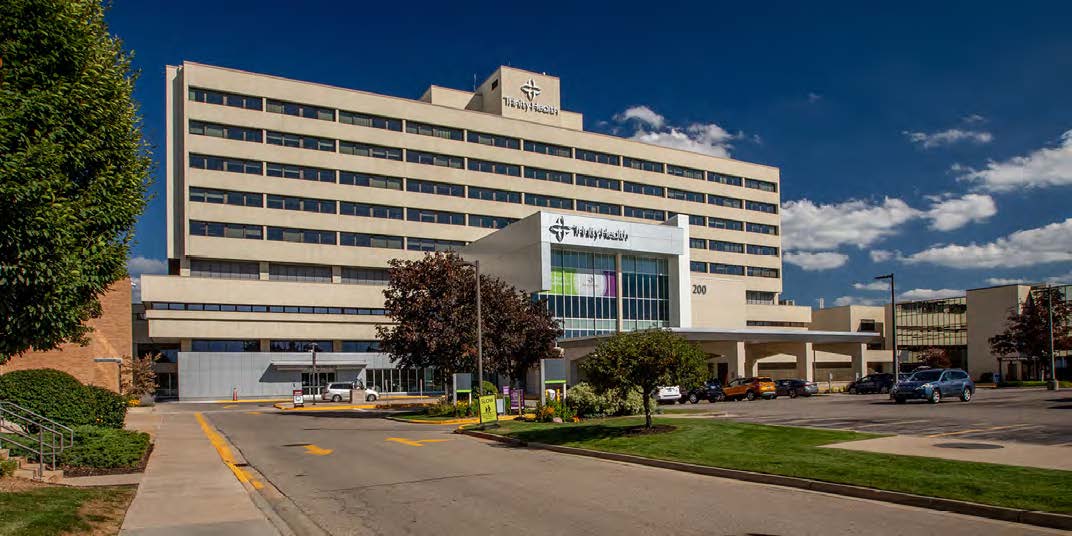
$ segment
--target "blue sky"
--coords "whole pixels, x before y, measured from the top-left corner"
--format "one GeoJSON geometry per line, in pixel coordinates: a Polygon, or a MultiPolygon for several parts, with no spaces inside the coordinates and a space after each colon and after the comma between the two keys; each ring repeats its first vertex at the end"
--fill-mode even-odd
{"type": "Polygon", "coordinates": [[[785,250],[784,296],[804,305],[883,301],[880,290],[853,287],[871,282],[874,275],[895,271],[906,298],[945,295],[1009,280],[1072,279],[1072,32],[1072,3],[898,3],[896,10],[851,3],[658,3],[562,3],[506,3],[486,9],[385,2],[165,2],[117,0],[107,17],[112,31],[124,40],[142,74],[135,95],[143,109],[146,136],[157,154],[155,196],[137,226],[131,273],[161,271],[165,256],[162,158],[164,145],[164,66],[189,60],[416,99],[430,83],[468,89],[502,63],[560,76],[565,109],[585,114],[585,128],[777,166],[781,168],[785,250]]]}

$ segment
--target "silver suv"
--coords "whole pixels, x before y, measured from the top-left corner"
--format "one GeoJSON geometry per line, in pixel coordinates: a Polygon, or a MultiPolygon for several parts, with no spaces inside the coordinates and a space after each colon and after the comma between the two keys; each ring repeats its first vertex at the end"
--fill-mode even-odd
{"type": "Polygon", "coordinates": [[[345,400],[350,401],[351,393],[351,389],[365,389],[366,393],[365,400],[370,402],[378,399],[378,391],[373,387],[366,388],[359,380],[354,382],[341,382],[331,383],[322,390],[321,399],[326,401],[339,402],[345,400]]]}

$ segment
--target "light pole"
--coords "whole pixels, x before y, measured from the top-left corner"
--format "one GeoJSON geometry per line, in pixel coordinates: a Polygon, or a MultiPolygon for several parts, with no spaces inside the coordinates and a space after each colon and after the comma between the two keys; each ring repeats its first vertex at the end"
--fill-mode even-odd
{"type": "Polygon", "coordinates": [[[893,273],[875,277],[876,280],[883,280],[888,279],[890,283],[891,315],[891,324],[892,352],[894,371],[894,382],[899,382],[899,373],[900,367],[899,358],[897,350],[897,326],[896,311],[895,288],[895,278],[893,273]]]}
{"type": "Polygon", "coordinates": [[[121,369],[123,361],[121,358],[113,357],[107,358],[94,358],[94,362],[101,363],[116,363],[117,365],[118,378],[117,387],[117,392],[122,395],[122,374],[121,369]]]}
{"type": "Polygon", "coordinates": [[[1047,389],[1056,391],[1059,390],[1059,383],[1056,376],[1054,341],[1054,334],[1053,305],[1052,301],[1053,295],[1053,285],[1048,283],[1045,288],[1046,288],[1048,303],[1048,320],[1049,342],[1049,351],[1051,363],[1051,377],[1047,389]]]}
{"type": "Polygon", "coordinates": [[[476,282],[476,300],[478,359],[478,383],[481,395],[483,395],[483,373],[482,350],[482,324],[480,272],[479,261],[461,261],[461,265],[472,266],[475,268],[476,282]]]}
{"type": "Polygon", "coordinates": [[[319,386],[317,366],[317,351],[318,347],[315,342],[310,344],[312,364],[313,386],[313,404],[316,405],[319,397],[319,386]]]}

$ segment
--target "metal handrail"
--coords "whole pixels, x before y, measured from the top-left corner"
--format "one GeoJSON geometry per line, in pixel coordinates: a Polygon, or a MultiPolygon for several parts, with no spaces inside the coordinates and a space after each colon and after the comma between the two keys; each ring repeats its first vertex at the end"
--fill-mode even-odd
{"type": "MultiPolygon", "coordinates": [[[[59,447],[61,451],[70,446],[73,446],[73,433],[70,440],[70,444],[66,444],[67,442],[64,434],[57,430],[46,425],[37,422],[25,416],[16,413],[4,408],[0,403],[0,417],[7,415],[21,420],[30,425],[36,426],[39,431],[46,431],[50,432],[50,437],[52,440],[53,451],[55,448],[55,438],[59,436],[60,442],[59,447]]],[[[23,424],[15,423],[21,426],[23,424]]],[[[17,405],[9,404],[18,407],[17,405]]]]}
{"type": "MultiPolygon", "coordinates": [[[[46,461],[46,444],[44,434],[45,429],[39,427],[36,439],[32,434],[10,427],[6,427],[9,433],[18,437],[22,437],[38,444],[36,449],[30,444],[24,444],[9,437],[0,438],[0,443],[5,441],[20,447],[24,450],[37,455],[37,474],[39,478],[43,476],[43,472],[46,461]]],[[[50,448],[47,453],[51,458],[51,469],[56,470],[56,456],[57,452],[62,452],[62,447],[57,449],[56,442],[56,438],[60,437],[62,442],[62,436],[58,436],[54,433],[49,434],[50,448]]],[[[0,418],[0,428],[6,428],[2,426],[3,420],[0,418]]]]}
{"type": "MultiPolygon", "coordinates": [[[[12,406],[20,410],[33,416],[53,424],[58,427],[68,432],[70,436],[70,440],[73,445],[74,433],[72,428],[61,424],[51,419],[41,415],[33,411],[8,401],[0,401],[0,406],[7,405],[12,406]]],[[[55,433],[59,433],[58,431],[54,431],[55,433]]]]}
{"type": "MultiPolygon", "coordinates": [[[[45,464],[46,450],[45,431],[49,432],[48,454],[51,458],[51,469],[56,470],[56,454],[74,444],[74,433],[73,429],[18,405],[7,401],[0,401],[0,428],[8,428],[10,433],[33,441],[36,439],[29,433],[29,427],[12,419],[18,419],[29,425],[37,427],[36,448],[37,460],[37,472],[38,478],[42,478],[45,464]],[[54,428],[17,412],[10,408],[27,413],[59,428],[54,428]],[[23,431],[11,426],[3,427],[4,418],[13,425],[28,430],[23,431]],[[61,429],[70,433],[70,443],[67,445],[67,436],[61,429]],[[58,449],[56,442],[58,437],[59,441],[58,449]]],[[[0,442],[7,441],[29,452],[34,452],[33,448],[9,437],[0,439],[0,442]]]]}

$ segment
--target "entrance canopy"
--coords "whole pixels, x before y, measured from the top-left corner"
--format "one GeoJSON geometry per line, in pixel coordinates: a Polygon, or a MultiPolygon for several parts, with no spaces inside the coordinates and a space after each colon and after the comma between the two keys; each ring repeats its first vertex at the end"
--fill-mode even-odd
{"type": "MultiPolygon", "coordinates": [[[[304,371],[312,369],[312,361],[295,361],[291,360],[283,361],[278,361],[272,360],[270,365],[280,371],[304,371]]],[[[317,369],[342,368],[350,369],[357,368],[365,368],[368,364],[364,361],[334,361],[318,362],[317,369]]]]}

